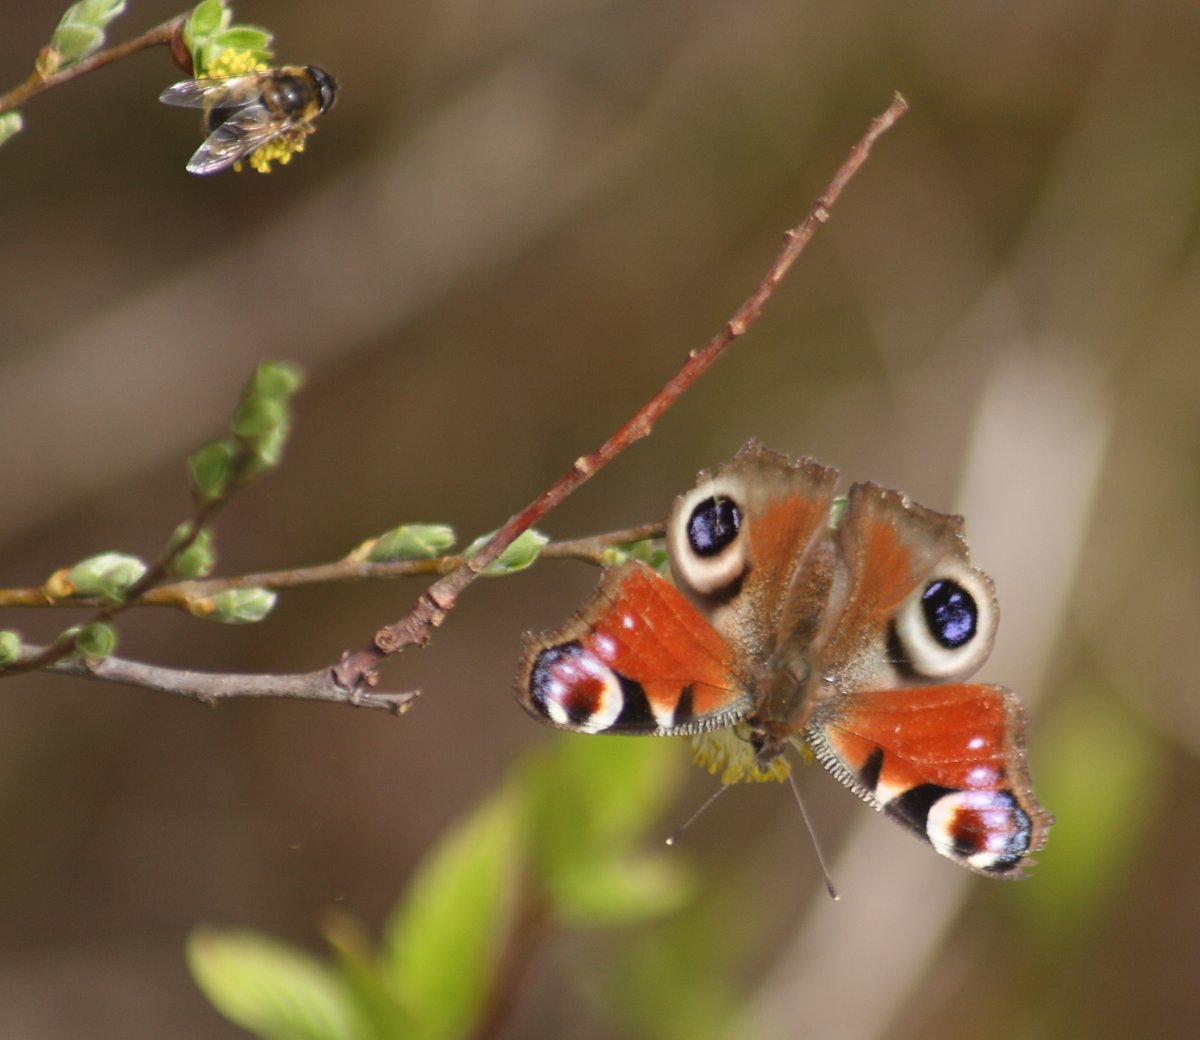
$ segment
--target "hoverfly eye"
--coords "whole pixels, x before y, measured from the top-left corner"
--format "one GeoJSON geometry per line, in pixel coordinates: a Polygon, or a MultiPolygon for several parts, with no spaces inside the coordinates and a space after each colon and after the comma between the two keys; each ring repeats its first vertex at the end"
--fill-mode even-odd
{"type": "Polygon", "coordinates": [[[322,68],[315,66],[305,66],[318,90],[320,111],[323,113],[331,107],[336,99],[338,87],[335,78],[322,68]]]}
{"type": "Polygon", "coordinates": [[[692,512],[687,523],[687,536],[690,547],[696,555],[706,559],[719,553],[735,539],[741,526],[741,512],[736,502],[726,497],[712,497],[700,503],[692,512]]]}

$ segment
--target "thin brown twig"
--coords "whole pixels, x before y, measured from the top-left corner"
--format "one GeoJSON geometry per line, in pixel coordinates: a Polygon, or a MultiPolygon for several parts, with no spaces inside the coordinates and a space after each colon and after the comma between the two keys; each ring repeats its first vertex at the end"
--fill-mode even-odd
{"type": "MultiPolygon", "coordinates": [[[[74,654],[74,637],[68,635],[47,646],[23,645],[19,659],[0,673],[3,677],[38,670],[156,690],[214,704],[222,700],[256,698],[302,699],[384,710],[396,715],[406,711],[417,693],[377,691],[360,686],[350,690],[338,685],[327,667],[310,673],[277,675],[265,674],[233,675],[151,665],[113,656],[98,661],[74,654]]],[[[107,619],[132,606],[165,604],[185,608],[189,602],[233,588],[261,587],[280,588],[331,582],[445,572],[462,563],[459,555],[428,560],[373,563],[343,560],[336,563],[295,570],[244,575],[228,579],[180,582],[147,589],[135,598],[101,612],[96,618],[107,619]]],[[[577,559],[599,564],[603,552],[612,547],[662,535],[661,522],[598,535],[546,544],[540,557],[577,559]]],[[[41,588],[6,590],[6,606],[44,606],[104,607],[94,596],[52,601],[41,588]]],[[[176,553],[170,552],[142,580],[153,579],[176,553]]],[[[192,528],[211,515],[199,506],[192,528]]]]}
{"type": "Polygon", "coordinates": [[[82,60],[50,74],[44,75],[35,69],[23,82],[0,96],[0,114],[10,111],[37,95],[146,48],[161,45],[171,45],[176,34],[187,19],[188,14],[181,14],[147,31],[134,39],[99,51],[82,60]]]}
{"type": "MultiPolygon", "coordinates": [[[[802,223],[785,234],[784,246],[760,284],[719,333],[704,348],[692,352],[678,373],[645,405],[594,453],[578,459],[572,468],[499,529],[479,551],[429,587],[406,617],[378,632],[370,645],[347,655],[336,666],[298,675],[227,675],[160,667],[113,657],[95,661],[76,654],[64,657],[60,647],[23,646],[21,657],[5,674],[40,667],[53,672],[147,688],[211,702],[237,697],[279,697],[340,703],[402,713],[417,694],[376,691],[377,675],[374,667],[392,653],[427,642],[430,628],[441,623],[463,589],[481,575],[517,537],[553,509],[588,478],[638,440],[648,435],[655,421],[680,397],[754,321],[778,284],[829,212],[845,185],[864,162],[874,141],[901,117],[908,106],[898,94],[887,110],[874,120],[802,223]]],[[[159,579],[165,556],[132,591],[137,596],[149,593],[148,586],[159,579]]],[[[96,620],[106,620],[137,602],[135,598],[101,611],[96,620]]],[[[588,555],[598,552],[595,538],[590,546],[573,548],[588,555]]]]}
{"type": "Polygon", "coordinates": [[[785,234],[783,247],[761,282],[723,328],[704,347],[692,351],[676,375],[592,454],[578,458],[571,468],[500,528],[478,553],[425,590],[407,615],[377,631],[368,645],[347,654],[331,670],[337,684],[350,691],[375,674],[375,670],[388,656],[429,641],[431,629],[442,623],[464,589],[519,536],[557,506],[576,489],[635,442],[649,435],[655,422],[750,326],[820,225],[829,220],[830,212],[843,190],[867,158],[873,145],[907,110],[907,102],[897,92],[888,108],[871,122],[866,132],[852,149],[804,220],[785,234]]]}
{"type": "MultiPolygon", "coordinates": [[[[111,656],[97,662],[74,655],[44,666],[43,671],[150,689],[214,704],[221,700],[255,698],[280,698],[310,700],[385,710],[393,714],[403,714],[418,695],[414,692],[390,692],[361,688],[349,691],[337,686],[325,667],[313,673],[283,675],[211,673],[152,665],[111,656]]],[[[24,648],[29,655],[35,655],[45,648],[31,646],[24,648]]]]}
{"type": "MultiPolygon", "coordinates": [[[[131,585],[120,602],[106,604],[94,599],[88,605],[99,606],[98,611],[87,624],[106,623],[137,604],[169,573],[173,561],[189,548],[229,501],[228,496],[217,499],[198,500],[187,535],[166,549],[138,580],[131,585]]],[[[80,632],[78,625],[62,633],[54,642],[35,651],[27,646],[18,660],[4,669],[0,676],[6,678],[16,675],[45,668],[68,657],[75,652],[80,632]]]]}
{"type": "MultiPolygon", "coordinates": [[[[186,580],[149,588],[122,604],[122,609],[141,606],[170,606],[188,611],[193,602],[227,591],[251,588],[280,589],[365,580],[446,574],[462,564],[463,556],[455,554],[427,559],[386,562],[373,562],[348,559],[301,568],[245,574],[221,578],[186,580]]],[[[662,522],[585,537],[547,543],[540,551],[539,558],[575,559],[600,566],[605,551],[617,546],[663,536],[662,522]]],[[[0,607],[43,608],[102,608],[105,604],[96,596],[53,598],[39,587],[0,589],[0,607]]],[[[187,548],[187,542],[180,542],[180,548],[187,548]]]]}

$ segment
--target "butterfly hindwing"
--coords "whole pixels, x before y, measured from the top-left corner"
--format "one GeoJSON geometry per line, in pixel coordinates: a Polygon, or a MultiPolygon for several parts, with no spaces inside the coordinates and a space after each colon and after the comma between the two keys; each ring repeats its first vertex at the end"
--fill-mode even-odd
{"type": "Polygon", "coordinates": [[[989,685],[949,685],[858,693],[826,704],[809,725],[806,738],[820,761],[860,796],[930,842],[938,852],[978,872],[994,876],[1018,877],[1029,854],[1041,847],[1052,819],[1034,799],[1024,755],[1025,710],[1009,690],[989,685]]]}

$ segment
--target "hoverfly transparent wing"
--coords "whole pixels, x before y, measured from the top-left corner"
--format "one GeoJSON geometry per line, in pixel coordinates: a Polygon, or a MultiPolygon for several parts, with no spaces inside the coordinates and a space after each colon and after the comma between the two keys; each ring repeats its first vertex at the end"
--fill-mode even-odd
{"type": "Polygon", "coordinates": [[[237,111],[214,128],[209,136],[191,158],[186,167],[188,172],[201,175],[219,172],[233,165],[276,137],[288,131],[290,124],[273,117],[264,104],[255,103],[237,111]]]}
{"type": "Polygon", "coordinates": [[[248,98],[253,98],[251,87],[262,79],[262,73],[250,73],[229,77],[198,79],[179,82],[164,90],[159,97],[160,102],[173,106],[199,108],[216,108],[243,103],[248,98]]]}

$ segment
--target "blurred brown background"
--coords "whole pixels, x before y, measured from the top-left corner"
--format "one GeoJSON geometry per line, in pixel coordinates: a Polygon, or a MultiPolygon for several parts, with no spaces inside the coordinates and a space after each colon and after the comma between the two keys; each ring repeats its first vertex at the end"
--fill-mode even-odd
{"type": "MultiPolygon", "coordinates": [[[[752,333],[636,448],[574,497],[544,526],[556,536],[587,534],[663,516],[672,497],[752,435],[966,514],[974,559],[997,579],[1005,617],[986,678],[1016,687],[1033,707],[1030,756],[1040,798],[1059,818],[1032,882],[990,884],[937,859],[812,769],[802,779],[845,901],[828,905],[787,791],[732,791],[688,837],[731,934],[746,929],[755,952],[737,979],[755,1035],[837,1037],[1194,1036],[1198,1025],[1200,723],[1198,613],[1200,7],[1189,2],[843,3],[559,0],[306,4],[261,1],[235,12],[276,32],[279,58],[328,66],[344,91],[304,155],[282,173],[190,178],[182,167],[198,141],[192,117],[155,100],[177,75],[164,52],[146,52],[27,104],[25,133],[0,150],[0,467],[6,478],[0,583],[23,587],[90,553],[112,547],[152,557],[188,506],[182,458],[225,424],[242,380],[262,358],[295,358],[309,372],[286,465],[222,517],[221,574],[320,562],[405,519],[452,522],[466,539],[501,522],[629,415],[739,304],[871,116],[900,88],[913,110],[877,151],[752,333]]],[[[295,703],[230,704],[214,709],[134,690],[26,676],[5,683],[0,712],[0,1035],[27,1038],[235,1037],[188,980],[182,944],[196,922],[254,926],[319,950],[316,920],[334,905],[377,927],[428,843],[527,747],[570,738],[531,723],[508,694],[522,630],[556,625],[594,583],[588,567],[550,562],[516,578],[476,585],[428,650],[392,665],[384,681],[425,691],[407,718],[295,703]]],[[[121,625],[123,655],[212,670],[303,671],[323,665],[408,608],[420,585],[397,583],[291,592],[266,624],[232,629],[149,611],[121,625]]],[[[516,1036],[626,1036],[553,970],[551,946],[513,1026],[516,1036]]],[[[0,80],[18,83],[61,12],[41,2],[2,15],[0,80]]],[[[144,1],[112,26],[122,40],[180,9],[144,1]]],[[[0,622],[48,639],[67,617],[23,614],[0,622]]],[[[697,771],[680,819],[711,784],[697,771]]],[[[669,1005],[646,1035],[673,1036],[669,1005]]]]}

